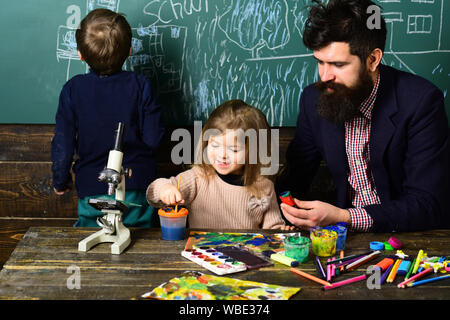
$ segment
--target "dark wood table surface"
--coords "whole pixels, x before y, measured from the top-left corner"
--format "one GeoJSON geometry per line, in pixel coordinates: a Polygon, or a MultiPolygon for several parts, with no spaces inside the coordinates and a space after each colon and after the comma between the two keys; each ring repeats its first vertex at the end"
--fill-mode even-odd
{"type": "MultiPolygon", "coordinates": [[[[45,299],[49,300],[96,299],[141,299],[141,295],[151,290],[162,283],[181,275],[184,271],[193,270],[213,274],[207,270],[181,256],[186,241],[162,241],[160,229],[131,229],[132,243],[121,255],[110,254],[110,244],[102,243],[86,253],[78,251],[78,242],[98,230],[94,228],[53,227],[31,227],[20,241],[0,272],[0,299],[45,299]],[[73,275],[77,267],[80,273],[80,288],[68,288],[68,279],[73,275]]],[[[272,266],[228,275],[233,278],[301,288],[300,292],[290,299],[297,300],[373,300],[450,299],[450,280],[445,280],[407,289],[400,289],[396,286],[404,277],[398,277],[393,284],[383,284],[380,289],[368,289],[366,280],[324,292],[321,285],[292,273],[287,266],[277,263],[272,266]]],[[[403,242],[403,252],[415,257],[421,248],[430,256],[450,255],[450,230],[435,230],[415,233],[396,233],[395,237],[403,242]]],[[[392,234],[348,233],[345,251],[346,255],[367,252],[371,241],[386,241],[392,234]]],[[[339,276],[333,281],[338,281],[364,274],[369,265],[377,262],[393,251],[383,253],[378,258],[354,271],[339,276]]],[[[300,265],[301,270],[315,275],[316,271],[313,262],[314,256],[310,254],[308,261],[300,265]]],[[[273,233],[276,231],[258,230],[213,230],[227,232],[273,233]]]]}

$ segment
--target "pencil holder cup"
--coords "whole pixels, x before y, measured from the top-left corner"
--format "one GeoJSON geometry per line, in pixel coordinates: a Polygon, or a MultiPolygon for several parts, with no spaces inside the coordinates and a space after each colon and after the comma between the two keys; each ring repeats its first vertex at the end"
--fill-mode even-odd
{"type": "Polygon", "coordinates": [[[337,232],[337,236],[338,235],[336,243],[336,251],[340,251],[345,249],[346,238],[347,234],[347,228],[341,225],[331,225],[323,228],[325,229],[337,232]]]}
{"type": "Polygon", "coordinates": [[[310,232],[310,236],[312,245],[312,249],[313,253],[317,256],[324,257],[333,256],[336,252],[336,244],[338,236],[336,232],[331,230],[324,229],[319,227],[313,227],[310,232]]]}
{"type": "Polygon", "coordinates": [[[311,240],[309,238],[303,237],[293,236],[289,236],[291,237],[286,237],[283,241],[286,256],[296,260],[300,263],[306,262],[308,258],[311,240]]]}
{"type": "Polygon", "coordinates": [[[177,211],[174,206],[168,206],[170,207],[165,207],[158,210],[160,221],[162,238],[165,240],[183,240],[185,235],[186,220],[188,213],[187,209],[179,206],[177,211]]]}

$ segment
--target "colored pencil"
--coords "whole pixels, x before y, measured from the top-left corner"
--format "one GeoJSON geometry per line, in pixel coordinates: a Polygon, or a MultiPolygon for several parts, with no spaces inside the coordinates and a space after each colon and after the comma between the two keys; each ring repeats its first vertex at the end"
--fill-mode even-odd
{"type": "Polygon", "coordinates": [[[381,278],[380,279],[379,285],[380,283],[380,285],[383,284],[384,280],[385,281],[389,274],[393,266],[393,264],[389,265],[389,266],[383,274],[381,278]]]}
{"type": "Polygon", "coordinates": [[[326,279],[326,275],[322,265],[318,256],[316,256],[315,261],[316,268],[318,272],[321,276],[322,279],[326,279]]]}
{"type": "Polygon", "coordinates": [[[374,251],[374,252],[346,266],[345,270],[348,271],[355,269],[361,265],[375,258],[375,257],[382,252],[379,251],[374,251]]]}
{"type": "Polygon", "coordinates": [[[446,279],[450,279],[450,275],[446,275],[444,276],[436,277],[428,279],[418,281],[410,283],[407,284],[408,287],[412,287],[423,284],[432,282],[446,279]]]}
{"type": "Polygon", "coordinates": [[[361,256],[357,257],[355,257],[351,259],[341,262],[336,264],[336,267],[340,267],[353,263],[353,262],[358,260],[361,259],[361,256]]]}
{"type": "Polygon", "coordinates": [[[325,286],[321,289],[326,290],[327,290],[335,288],[349,284],[366,279],[367,276],[365,274],[363,275],[362,275],[352,278],[331,284],[331,286],[325,286]]]}
{"type": "MultiPolygon", "coordinates": [[[[340,253],[340,259],[344,258],[344,250],[341,250],[340,253]]],[[[344,271],[345,267],[343,266],[341,266],[340,269],[341,272],[344,271]]]]}
{"type": "Polygon", "coordinates": [[[322,284],[326,286],[331,286],[331,283],[328,282],[314,276],[300,270],[296,268],[290,268],[291,272],[293,272],[301,276],[316,282],[320,284],[322,284]]]}
{"type": "MultiPolygon", "coordinates": [[[[332,264],[331,267],[331,277],[334,278],[335,276],[335,272],[336,268],[334,264],[332,264]]],[[[334,257],[330,260],[334,261],[335,259],[335,257],[334,257]]]]}
{"type": "Polygon", "coordinates": [[[413,270],[415,264],[416,258],[415,258],[411,264],[408,272],[406,275],[404,280],[407,280],[410,276],[413,270]]]}
{"type": "Polygon", "coordinates": [[[406,284],[410,282],[415,280],[416,279],[420,278],[428,273],[433,272],[433,268],[431,267],[421,272],[402,282],[397,285],[398,288],[405,288],[406,284]]]}
{"type": "Polygon", "coordinates": [[[397,259],[386,281],[387,283],[391,283],[395,281],[394,280],[396,276],[398,269],[402,261],[402,259],[397,259]]]}
{"type": "Polygon", "coordinates": [[[374,252],[374,251],[370,250],[372,251],[364,252],[366,253],[356,254],[350,255],[342,258],[336,259],[336,260],[332,262],[330,261],[329,263],[327,262],[326,264],[336,264],[352,259],[368,255],[374,252]]]}
{"type": "MultiPolygon", "coordinates": [[[[327,267],[327,279],[325,280],[330,281],[331,279],[331,264],[328,264],[327,267]]],[[[331,259],[328,259],[327,262],[331,261],[331,259]]]]}

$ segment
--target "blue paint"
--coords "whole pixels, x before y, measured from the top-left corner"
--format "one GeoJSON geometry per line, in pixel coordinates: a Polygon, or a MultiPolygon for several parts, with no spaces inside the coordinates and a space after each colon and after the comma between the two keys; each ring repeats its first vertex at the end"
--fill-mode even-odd
{"type": "Polygon", "coordinates": [[[345,249],[346,238],[347,234],[347,228],[344,226],[340,224],[336,225],[332,225],[324,227],[324,229],[326,229],[334,231],[338,234],[338,236],[336,244],[336,251],[340,251],[345,249]]]}
{"type": "Polygon", "coordinates": [[[185,229],[184,227],[178,228],[173,228],[161,226],[162,238],[166,240],[182,240],[184,239],[185,229]]]}
{"type": "Polygon", "coordinates": [[[224,244],[231,244],[233,243],[227,240],[219,240],[217,241],[213,241],[206,243],[204,243],[204,245],[211,246],[218,246],[224,244]]]}
{"type": "Polygon", "coordinates": [[[263,237],[265,238],[257,238],[250,240],[246,241],[245,244],[250,244],[255,246],[259,246],[271,240],[269,239],[265,236],[263,237]]]}

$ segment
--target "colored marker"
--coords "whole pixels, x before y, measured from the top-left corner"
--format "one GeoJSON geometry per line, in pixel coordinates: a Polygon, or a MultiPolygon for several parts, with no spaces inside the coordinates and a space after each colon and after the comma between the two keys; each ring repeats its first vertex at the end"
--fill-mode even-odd
{"type": "Polygon", "coordinates": [[[279,197],[282,202],[290,206],[296,207],[295,203],[291,194],[290,191],[284,191],[286,192],[282,192],[279,197]]]}
{"type": "Polygon", "coordinates": [[[285,265],[292,267],[294,267],[298,265],[299,263],[298,261],[289,257],[288,256],[277,253],[275,251],[269,250],[267,250],[262,252],[263,255],[268,257],[273,260],[285,265]]]}
{"type": "Polygon", "coordinates": [[[442,280],[446,279],[450,279],[450,275],[447,275],[443,276],[427,279],[414,282],[410,283],[407,284],[408,287],[412,287],[423,284],[433,282],[442,280]]]}
{"type": "Polygon", "coordinates": [[[394,264],[394,260],[392,258],[388,257],[382,260],[375,265],[375,268],[377,268],[384,272],[389,266],[394,264]]]}
{"type": "Polygon", "coordinates": [[[433,271],[433,268],[429,267],[431,268],[429,268],[425,270],[420,273],[419,273],[404,281],[397,285],[398,288],[405,288],[406,285],[410,282],[415,280],[416,279],[420,278],[429,273],[433,271]]]}
{"type": "Polygon", "coordinates": [[[290,270],[295,273],[306,278],[307,278],[320,284],[322,284],[326,286],[331,286],[331,283],[328,282],[314,276],[300,270],[296,268],[291,268],[290,270]]]}
{"type": "Polygon", "coordinates": [[[380,285],[384,283],[384,282],[388,276],[393,266],[393,264],[390,264],[389,266],[383,274],[381,278],[379,284],[380,282],[380,285]]]}
{"type": "Polygon", "coordinates": [[[406,259],[404,260],[403,260],[398,269],[397,272],[398,275],[406,275],[410,269],[411,263],[410,259],[406,259]]]}
{"type": "Polygon", "coordinates": [[[270,259],[274,260],[285,265],[292,267],[298,266],[299,262],[294,259],[278,253],[277,253],[270,255],[270,259]]]}
{"type": "Polygon", "coordinates": [[[421,260],[421,259],[423,255],[423,251],[424,250],[420,249],[418,255],[417,255],[415,264],[413,269],[412,274],[415,274],[417,271],[419,267],[421,260]]]}
{"type": "Polygon", "coordinates": [[[345,280],[331,284],[331,286],[325,286],[321,289],[326,290],[332,289],[342,286],[366,279],[367,276],[365,274],[360,276],[359,276],[345,280]]]}

